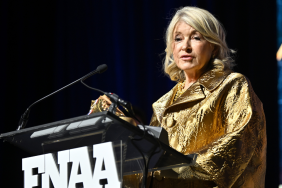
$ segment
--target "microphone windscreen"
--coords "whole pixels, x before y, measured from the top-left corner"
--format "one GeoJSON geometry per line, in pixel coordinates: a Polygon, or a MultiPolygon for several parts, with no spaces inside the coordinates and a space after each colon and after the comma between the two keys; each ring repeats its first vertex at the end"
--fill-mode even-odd
{"type": "Polygon", "coordinates": [[[103,65],[99,65],[96,70],[98,73],[102,73],[106,71],[108,67],[106,64],[101,64],[103,65]]]}

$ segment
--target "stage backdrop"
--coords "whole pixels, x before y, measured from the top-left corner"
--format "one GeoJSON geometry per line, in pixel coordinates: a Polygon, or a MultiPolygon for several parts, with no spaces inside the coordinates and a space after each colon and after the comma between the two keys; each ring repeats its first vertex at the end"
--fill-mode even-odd
{"type": "MultiPolygon", "coordinates": [[[[279,114],[279,132],[280,132],[279,136],[280,140],[279,144],[280,148],[279,152],[280,156],[280,162],[279,160],[280,166],[279,164],[280,170],[280,179],[279,177],[280,183],[280,187],[278,188],[282,188],[282,63],[282,59],[277,62],[278,72],[278,94],[279,114]]],[[[282,44],[282,0],[277,0],[277,51],[282,44]]]]}
{"type": "MultiPolygon", "coordinates": [[[[0,41],[1,83],[0,133],[16,130],[21,115],[31,103],[81,77],[94,69],[101,64],[108,64],[109,70],[100,75],[96,75],[87,80],[87,84],[102,90],[116,93],[123,99],[131,101],[134,106],[144,113],[148,123],[152,113],[151,104],[173,87],[175,83],[170,81],[162,72],[162,63],[165,47],[164,38],[165,30],[171,17],[177,8],[184,6],[197,6],[208,10],[216,16],[225,26],[227,33],[227,41],[230,47],[237,51],[235,71],[242,73],[250,79],[254,89],[264,105],[267,123],[268,149],[266,187],[278,187],[279,159],[278,137],[277,70],[275,57],[276,49],[276,1],[244,0],[213,1],[209,0],[183,0],[173,1],[167,0],[141,1],[137,0],[131,1],[108,0],[98,1],[75,0],[41,1],[17,1],[1,0],[0,5],[0,41]]],[[[80,83],[38,104],[31,109],[30,118],[27,126],[33,126],[82,115],[87,114],[92,99],[96,99],[100,94],[85,87],[80,83]]],[[[21,159],[30,155],[7,143],[0,143],[0,178],[1,186],[21,187],[23,183],[23,174],[21,170],[21,159]]]]}

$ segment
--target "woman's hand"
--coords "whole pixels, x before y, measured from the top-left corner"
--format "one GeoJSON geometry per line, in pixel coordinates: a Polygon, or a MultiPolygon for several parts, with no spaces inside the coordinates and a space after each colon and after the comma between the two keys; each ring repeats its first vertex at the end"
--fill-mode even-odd
{"type": "MultiPolygon", "coordinates": [[[[107,110],[108,111],[110,106],[112,103],[109,98],[105,95],[102,95],[104,96],[100,96],[97,100],[94,101],[93,99],[92,101],[90,109],[90,112],[87,114],[89,115],[93,113],[95,113],[105,111],[107,110]]],[[[122,119],[126,121],[135,126],[136,126],[140,123],[133,119],[134,118],[126,117],[124,114],[119,108],[116,108],[116,113],[114,113],[122,119]]]]}
{"type": "MultiPolygon", "coordinates": [[[[97,100],[99,101],[95,102],[94,106],[95,105],[99,105],[99,110],[100,108],[102,112],[103,111],[108,111],[110,106],[112,103],[110,99],[105,95],[102,95],[104,96],[100,96],[97,100]],[[100,107],[101,105],[101,108],[100,107]]],[[[118,108],[116,108],[116,115],[121,116],[125,116],[123,112],[118,108]]]]}
{"type": "Polygon", "coordinates": [[[109,108],[112,103],[109,98],[105,95],[101,96],[96,100],[102,100],[102,106],[104,111],[109,109],[109,108]]]}

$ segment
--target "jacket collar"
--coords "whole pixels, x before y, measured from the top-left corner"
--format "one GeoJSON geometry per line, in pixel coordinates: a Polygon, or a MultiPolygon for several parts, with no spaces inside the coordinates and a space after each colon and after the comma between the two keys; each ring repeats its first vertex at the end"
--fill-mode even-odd
{"type": "Polygon", "coordinates": [[[223,65],[219,64],[220,65],[214,65],[213,68],[202,75],[197,82],[203,86],[209,91],[211,91],[217,88],[223,81],[232,71],[228,69],[229,70],[224,70],[224,69],[223,65]]]}
{"type": "Polygon", "coordinates": [[[211,92],[219,86],[223,81],[232,71],[230,70],[225,70],[223,69],[223,65],[214,65],[213,68],[206,72],[192,85],[175,101],[173,103],[173,99],[177,90],[177,85],[168,92],[152,105],[153,106],[153,110],[159,122],[161,122],[163,116],[166,111],[170,108],[177,105],[194,101],[204,99],[206,96],[203,90],[203,88],[204,88],[210,92],[211,92]]]}

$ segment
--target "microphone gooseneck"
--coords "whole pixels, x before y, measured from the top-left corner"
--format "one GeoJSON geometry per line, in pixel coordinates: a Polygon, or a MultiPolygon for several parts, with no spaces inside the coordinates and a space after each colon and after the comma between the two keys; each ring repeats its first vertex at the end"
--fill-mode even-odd
{"type": "Polygon", "coordinates": [[[29,117],[30,109],[32,106],[49,97],[69,87],[82,80],[84,80],[94,75],[94,74],[101,73],[105,72],[107,70],[107,66],[106,64],[102,64],[97,67],[96,70],[93,71],[79,79],[56,91],[38,100],[30,105],[22,116],[21,116],[17,130],[19,130],[25,127],[27,123],[29,117]]]}

